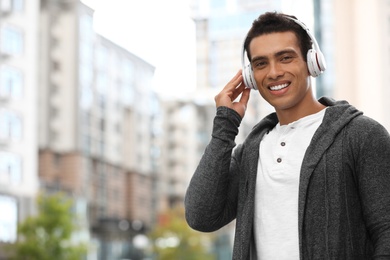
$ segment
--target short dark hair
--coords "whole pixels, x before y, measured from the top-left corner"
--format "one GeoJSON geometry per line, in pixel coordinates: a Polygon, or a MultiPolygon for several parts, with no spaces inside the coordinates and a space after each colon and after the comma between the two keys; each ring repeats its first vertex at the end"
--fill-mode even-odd
{"type": "Polygon", "coordinates": [[[307,60],[307,54],[308,50],[312,48],[312,42],[309,36],[305,30],[298,24],[292,20],[287,17],[298,19],[296,17],[276,12],[266,12],[253,21],[252,26],[248,32],[244,43],[244,47],[247,53],[248,59],[251,60],[251,55],[249,49],[249,45],[252,40],[256,37],[262,35],[272,33],[282,32],[286,32],[291,31],[296,35],[301,52],[303,57],[306,62],[307,60]]]}

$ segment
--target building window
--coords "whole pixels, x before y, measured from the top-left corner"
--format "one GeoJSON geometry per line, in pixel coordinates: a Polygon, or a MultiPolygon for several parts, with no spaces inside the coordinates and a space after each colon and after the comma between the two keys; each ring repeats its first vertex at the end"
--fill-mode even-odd
{"type": "Polygon", "coordinates": [[[88,87],[83,87],[81,90],[80,96],[80,100],[79,101],[81,109],[86,110],[88,110],[92,108],[93,102],[93,91],[88,87]]]}
{"type": "Polygon", "coordinates": [[[3,11],[3,13],[14,12],[22,12],[24,9],[24,0],[4,0],[0,1],[1,6],[1,11],[3,11]]]}
{"type": "Polygon", "coordinates": [[[105,131],[105,127],[106,123],[105,122],[105,118],[104,120],[103,118],[99,120],[99,128],[101,132],[104,132],[105,131]]]}
{"type": "Polygon", "coordinates": [[[3,184],[9,185],[10,184],[18,184],[21,182],[22,176],[22,162],[20,156],[17,155],[12,153],[6,152],[0,152],[0,183],[3,184]]]}
{"type": "Polygon", "coordinates": [[[216,42],[212,42],[210,45],[210,54],[209,52],[210,58],[210,68],[209,79],[210,85],[212,88],[219,87],[218,84],[218,54],[217,56],[218,50],[218,45],[216,42]]]}
{"type": "Polygon", "coordinates": [[[120,134],[122,131],[122,125],[119,123],[115,123],[115,128],[114,129],[116,134],[120,134]]]}
{"type": "Polygon", "coordinates": [[[10,67],[6,66],[2,66],[0,69],[0,98],[19,98],[22,96],[23,84],[23,75],[20,70],[10,67]]]}
{"type": "Polygon", "coordinates": [[[106,106],[106,96],[103,94],[98,94],[96,98],[97,104],[100,109],[101,112],[104,113],[106,106]]]}
{"type": "Polygon", "coordinates": [[[106,47],[102,46],[98,46],[96,49],[96,63],[98,70],[100,70],[104,69],[108,66],[109,54],[108,50],[106,47]]]}
{"type": "Polygon", "coordinates": [[[53,71],[60,71],[61,69],[61,62],[53,59],[51,62],[51,67],[53,71]]]}
{"type": "Polygon", "coordinates": [[[24,39],[22,30],[16,27],[15,27],[7,25],[1,29],[1,41],[2,39],[1,46],[1,51],[6,54],[15,56],[16,55],[20,55],[23,53],[24,43],[24,39]]]}
{"type": "Polygon", "coordinates": [[[85,134],[86,135],[82,135],[82,150],[83,150],[85,154],[89,155],[91,152],[91,142],[92,144],[91,138],[90,136],[85,134]]]}
{"type": "Polygon", "coordinates": [[[103,141],[99,141],[99,154],[100,156],[104,156],[105,146],[106,148],[105,143],[104,141],[103,141]]]}
{"type": "Polygon", "coordinates": [[[17,199],[9,196],[0,195],[0,212],[5,212],[8,214],[0,214],[0,242],[11,243],[15,242],[17,237],[17,199]]]}
{"type": "Polygon", "coordinates": [[[12,0],[13,5],[11,6],[13,6],[13,10],[21,12],[22,10],[23,12],[24,6],[24,0],[12,0]]]}
{"type": "Polygon", "coordinates": [[[122,74],[124,78],[124,82],[125,81],[128,83],[132,84],[134,80],[135,74],[135,67],[134,63],[130,60],[123,60],[123,72],[122,74]]]}
{"type": "Polygon", "coordinates": [[[0,139],[18,141],[22,139],[22,122],[21,117],[14,112],[4,109],[0,111],[0,139]]]}
{"type": "Polygon", "coordinates": [[[134,102],[135,96],[134,89],[134,85],[122,84],[121,88],[122,103],[126,106],[131,106],[134,102]]]}
{"type": "Polygon", "coordinates": [[[80,84],[86,87],[88,87],[92,85],[94,76],[93,74],[93,70],[92,66],[88,63],[83,64],[85,65],[80,65],[79,68],[80,80],[80,84]]]}
{"type": "Polygon", "coordinates": [[[226,4],[225,0],[214,0],[210,2],[211,8],[214,9],[222,9],[224,8],[226,4]]]}
{"type": "Polygon", "coordinates": [[[93,27],[93,18],[89,15],[84,15],[80,17],[80,21],[79,34],[81,40],[84,41],[91,43],[92,41],[94,28],[93,27]]]}
{"type": "Polygon", "coordinates": [[[96,89],[97,93],[103,95],[107,95],[109,86],[109,79],[107,75],[108,74],[103,73],[99,73],[101,74],[97,75],[96,82],[96,89]]]}
{"type": "Polygon", "coordinates": [[[61,165],[61,155],[57,153],[54,153],[53,156],[53,165],[55,168],[59,168],[61,165]]]}

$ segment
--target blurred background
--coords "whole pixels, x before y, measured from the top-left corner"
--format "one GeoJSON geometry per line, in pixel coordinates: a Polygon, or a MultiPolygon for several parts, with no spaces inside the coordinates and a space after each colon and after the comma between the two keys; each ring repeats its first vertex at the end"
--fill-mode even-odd
{"type": "MultiPolygon", "coordinates": [[[[265,11],[280,11],[294,15],[308,26],[315,36],[327,61],[327,72],[313,80],[317,97],[324,95],[346,100],[390,130],[390,117],[387,104],[390,97],[390,88],[386,85],[390,75],[390,0],[375,0],[182,0],[99,0],[0,0],[0,259],[11,259],[20,240],[28,241],[25,231],[17,228],[38,216],[44,220],[53,215],[38,196],[49,197],[59,192],[72,202],[68,211],[75,226],[66,241],[69,245],[87,244],[83,257],[66,259],[110,260],[121,259],[231,259],[231,252],[234,223],[212,234],[202,234],[189,229],[183,218],[183,203],[186,187],[209,140],[215,111],[214,97],[241,67],[242,41],[255,18],[265,11]]],[[[242,141],[256,122],[273,110],[254,92],[236,142],[242,141]]],[[[36,236],[31,244],[39,248],[45,230],[40,224],[29,224],[36,236]]]]}

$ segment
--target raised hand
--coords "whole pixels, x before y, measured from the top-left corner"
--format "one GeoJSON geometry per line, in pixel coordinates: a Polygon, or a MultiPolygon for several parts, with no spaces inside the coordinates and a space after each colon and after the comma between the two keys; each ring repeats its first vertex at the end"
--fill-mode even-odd
{"type": "Polygon", "coordinates": [[[240,69],[237,74],[230,80],[220,93],[216,95],[214,99],[217,107],[224,106],[228,107],[236,111],[242,118],[244,117],[250,95],[250,89],[245,87],[243,80],[242,73],[240,69]],[[241,95],[239,100],[235,102],[235,99],[241,95]]]}

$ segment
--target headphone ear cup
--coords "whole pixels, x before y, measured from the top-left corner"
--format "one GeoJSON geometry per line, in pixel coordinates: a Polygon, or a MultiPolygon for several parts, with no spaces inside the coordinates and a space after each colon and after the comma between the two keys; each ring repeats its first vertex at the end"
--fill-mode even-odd
{"type": "Polygon", "coordinates": [[[307,54],[307,63],[309,72],[311,76],[316,77],[320,75],[326,68],[325,60],[322,53],[321,52],[317,52],[313,49],[310,49],[307,54]]]}
{"type": "Polygon", "coordinates": [[[322,52],[321,51],[317,51],[316,56],[317,54],[317,63],[321,72],[321,73],[325,71],[326,69],[326,64],[324,56],[322,52]]]}
{"type": "Polygon", "coordinates": [[[243,68],[242,72],[244,83],[247,88],[251,88],[252,89],[257,90],[257,86],[254,78],[252,68],[250,64],[248,64],[243,68]]]}
{"type": "Polygon", "coordinates": [[[312,49],[310,49],[307,54],[307,64],[309,72],[311,76],[316,77],[321,73],[320,69],[318,67],[317,62],[317,58],[316,51],[312,49]]]}

